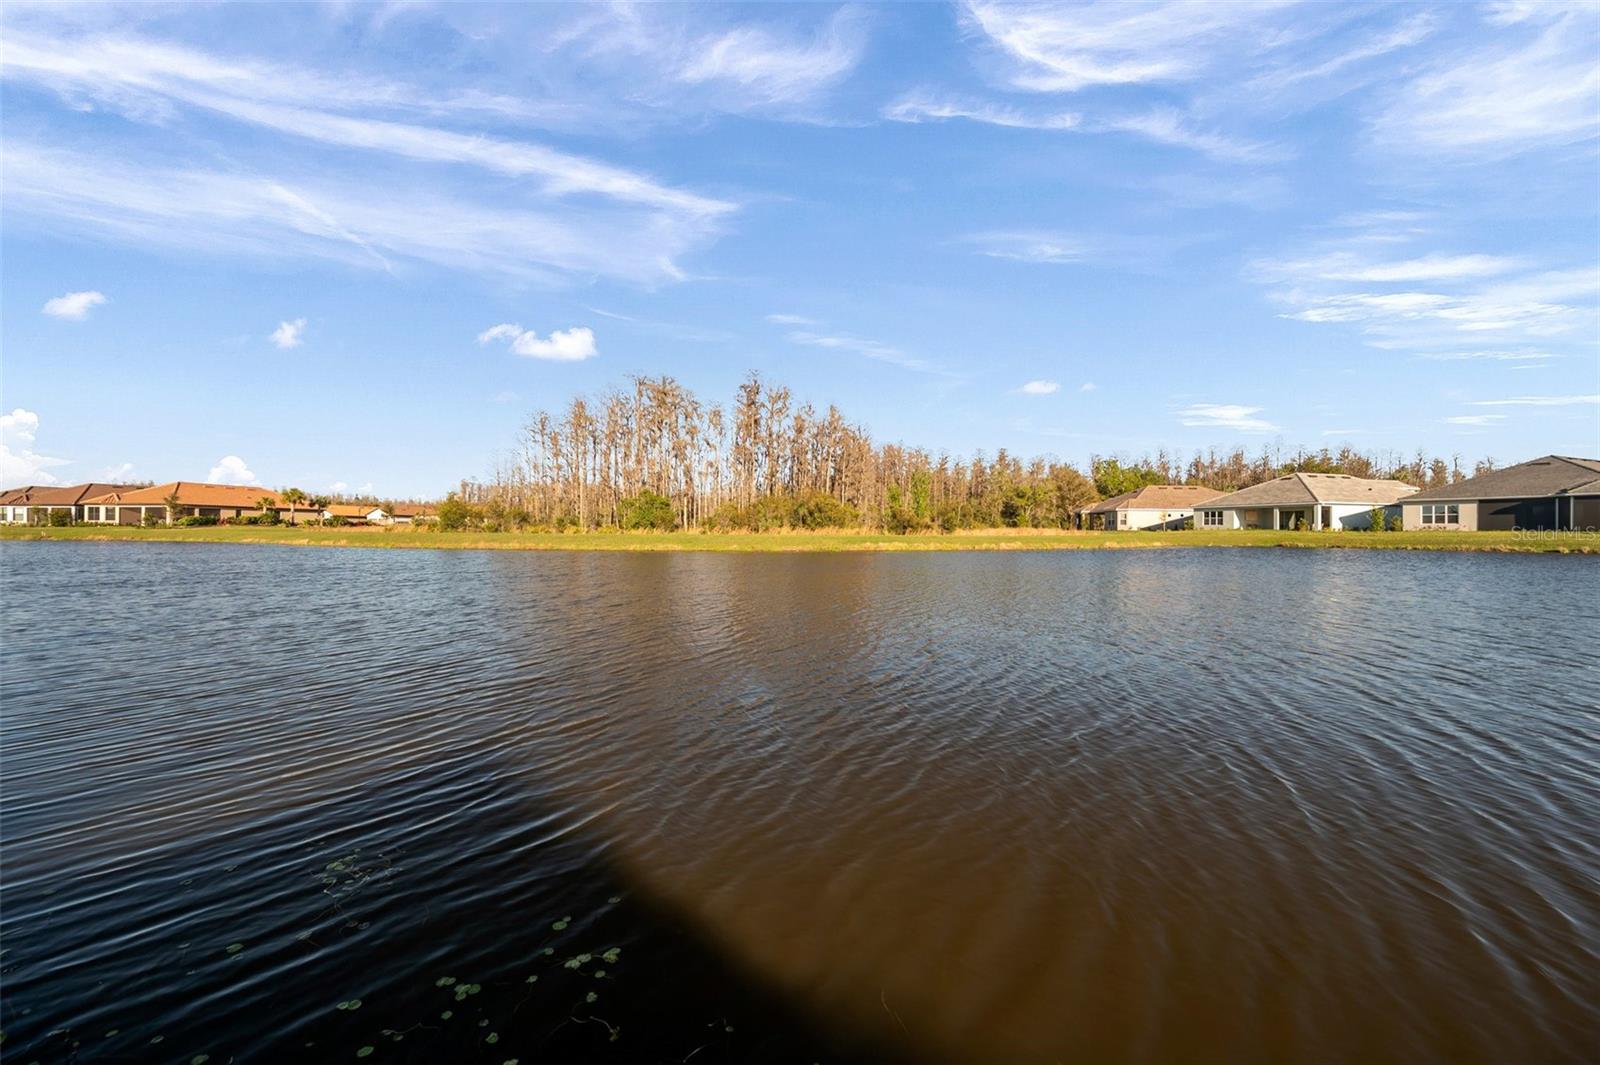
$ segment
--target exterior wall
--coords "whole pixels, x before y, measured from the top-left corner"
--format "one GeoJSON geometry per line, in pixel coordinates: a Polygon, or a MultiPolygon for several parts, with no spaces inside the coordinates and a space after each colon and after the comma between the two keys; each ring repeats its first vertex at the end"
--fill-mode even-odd
{"type": "Polygon", "coordinates": [[[1479,503],[1463,501],[1453,505],[1458,505],[1458,523],[1451,525],[1423,525],[1422,520],[1422,503],[1406,501],[1401,504],[1404,531],[1415,531],[1437,529],[1476,531],[1479,527],[1479,503]]]}
{"type": "Polygon", "coordinates": [[[1118,529],[1143,530],[1165,528],[1181,528],[1185,520],[1193,516],[1194,509],[1176,508],[1167,510],[1147,509],[1129,509],[1118,512],[1123,518],[1118,525],[1118,529]]]}
{"type": "Polygon", "coordinates": [[[1239,510],[1223,507],[1210,507],[1202,505],[1194,509],[1195,528],[1200,530],[1235,529],[1241,528],[1241,514],[1239,510]],[[1221,511],[1222,519],[1222,525],[1204,525],[1203,515],[1206,510],[1221,511]]]}
{"type": "Polygon", "coordinates": [[[1600,497],[1573,497],[1568,500],[1568,505],[1572,506],[1572,516],[1571,527],[1578,529],[1600,530],[1600,497]]]}

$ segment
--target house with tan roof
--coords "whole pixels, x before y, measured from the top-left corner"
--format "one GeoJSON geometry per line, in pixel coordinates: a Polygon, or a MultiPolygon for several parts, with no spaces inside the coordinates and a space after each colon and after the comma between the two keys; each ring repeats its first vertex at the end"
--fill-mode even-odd
{"type": "Polygon", "coordinates": [[[130,490],[137,486],[93,482],[69,486],[26,486],[0,492],[0,524],[43,524],[48,522],[52,513],[66,512],[73,522],[84,520],[84,504],[87,499],[115,491],[130,490]]]}
{"type": "Polygon", "coordinates": [[[1186,522],[1194,517],[1195,507],[1225,494],[1215,489],[1191,485],[1150,485],[1100,501],[1079,511],[1079,527],[1113,530],[1164,529],[1182,528],[1186,522]]]}
{"type": "Polygon", "coordinates": [[[1386,520],[1400,517],[1400,501],[1418,492],[1416,487],[1396,480],[1360,478],[1344,474],[1292,473],[1208,501],[1196,512],[1196,528],[1229,529],[1370,529],[1373,508],[1382,508],[1386,520]]]}
{"type": "Polygon", "coordinates": [[[292,506],[281,499],[276,493],[258,486],[223,485],[180,481],[143,488],[111,492],[85,500],[83,520],[90,523],[132,525],[144,524],[148,520],[164,524],[186,517],[208,517],[222,521],[275,512],[281,521],[296,523],[316,520],[318,511],[304,503],[292,506]]]}
{"type": "Polygon", "coordinates": [[[1403,527],[1407,530],[1442,529],[1475,530],[1563,530],[1600,528],[1600,460],[1565,456],[1549,455],[1418,493],[1403,501],[1403,527]]]}

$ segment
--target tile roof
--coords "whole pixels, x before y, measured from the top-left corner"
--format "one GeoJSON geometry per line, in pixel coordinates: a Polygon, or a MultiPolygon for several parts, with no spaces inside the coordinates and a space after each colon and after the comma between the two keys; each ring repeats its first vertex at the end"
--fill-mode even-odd
{"type": "Polygon", "coordinates": [[[26,506],[30,505],[51,506],[75,505],[90,498],[117,491],[132,489],[137,486],[92,482],[83,484],[67,486],[25,486],[0,493],[0,505],[26,506]]]}
{"type": "Polygon", "coordinates": [[[1359,478],[1345,474],[1291,473],[1210,501],[1207,505],[1226,508],[1288,506],[1318,504],[1351,504],[1388,505],[1410,497],[1415,490],[1413,486],[1394,480],[1359,478]]]}
{"type": "Polygon", "coordinates": [[[375,510],[382,509],[374,505],[354,504],[331,504],[323,509],[331,516],[348,517],[365,517],[375,510]]]}
{"type": "Polygon", "coordinates": [[[1221,491],[1203,486],[1187,485],[1149,485],[1099,502],[1085,509],[1089,513],[1106,513],[1119,510],[1136,509],[1170,510],[1175,509],[1187,509],[1223,495],[1221,491]]]}
{"type": "Polygon", "coordinates": [[[1417,501],[1547,497],[1572,492],[1587,485],[1585,494],[1595,491],[1593,485],[1600,473],[1600,460],[1550,455],[1493,471],[1452,484],[1424,491],[1412,498],[1417,501]]]}
{"type": "MultiPolygon", "coordinates": [[[[288,509],[288,505],[280,500],[276,493],[258,486],[221,485],[179,481],[137,489],[110,493],[85,501],[91,503],[118,505],[148,505],[164,504],[175,492],[180,506],[229,507],[259,509],[259,502],[264,498],[272,499],[274,508],[288,509]]],[[[300,503],[296,509],[310,511],[315,509],[300,503]]]]}

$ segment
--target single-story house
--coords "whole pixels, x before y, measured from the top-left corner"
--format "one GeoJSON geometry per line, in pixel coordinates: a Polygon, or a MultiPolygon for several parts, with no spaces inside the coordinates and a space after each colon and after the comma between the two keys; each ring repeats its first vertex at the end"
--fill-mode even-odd
{"type": "Polygon", "coordinates": [[[1518,529],[1542,530],[1600,528],[1600,460],[1550,455],[1421,492],[1403,501],[1404,529],[1511,530],[1518,529]]]}
{"type": "Polygon", "coordinates": [[[74,522],[84,520],[84,500],[115,491],[132,490],[135,486],[106,483],[87,483],[71,486],[27,486],[0,492],[0,524],[46,524],[52,512],[67,511],[74,522]]]}
{"type": "Polygon", "coordinates": [[[1185,485],[1150,485],[1100,501],[1079,511],[1079,527],[1113,530],[1162,529],[1182,528],[1186,521],[1193,518],[1196,506],[1223,495],[1221,491],[1201,486],[1185,485]]]}
{"type": "Polygon", "coordinates": [[[133,525],[143,524],[147,513],[155,521],[165,523],[172,519],[194,516],[215,518],[221,521],[275,512],[281,521],[299,523],[315,520],[318,515],[317,509],[300,503],[292,507],[280,499],[276,493],[258,486],[221,485],[179,481],[143,488],[113,492],[85,500],[83,520],[91,523],[133,525]],[[175,514],[169,514],[168,500],[174,500],[175,514]]]}
{"type": "Polygon", "coordinates": [[[432,508],[417,503],[395,503],[388,506],[375,509],[368,519],[375,524],[413,524],[432,520],[434,516],[432,508]]]}
{"type": "Polygon", "coordinates": [[[377,523],[385,513],[380,508],[364,504],[330,504],[322,509],[321,516],[324,521],[340,518],[351,524],[377,523]]]}
{"type": "Polygon", "coordinates": [[[1394,480],[1360,478],[1344,474],[1292,473],[1208,501],[1196,509],[1196,528],[1246,529],[1370,529],[1372,509],[1382,507],[1386,520],[1400,516],[1400,502],[1417,491],[1416,487],[1394,480]]]}

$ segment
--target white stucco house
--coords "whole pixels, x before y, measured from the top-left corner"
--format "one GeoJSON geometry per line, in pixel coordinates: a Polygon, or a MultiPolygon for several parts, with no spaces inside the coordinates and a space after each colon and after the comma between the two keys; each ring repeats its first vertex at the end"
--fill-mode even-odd
{"type": "Polygon", "coordinates": [[[1395,480],[1369,479],[1340,474],[1292,473],[1208,501],[1196,508],[1196,529],[1370,529],[1373,508],[1383,508],[1386,521],[1400,518],[1401,500],[1417,492],[1417,487],[1395,480]]]}

